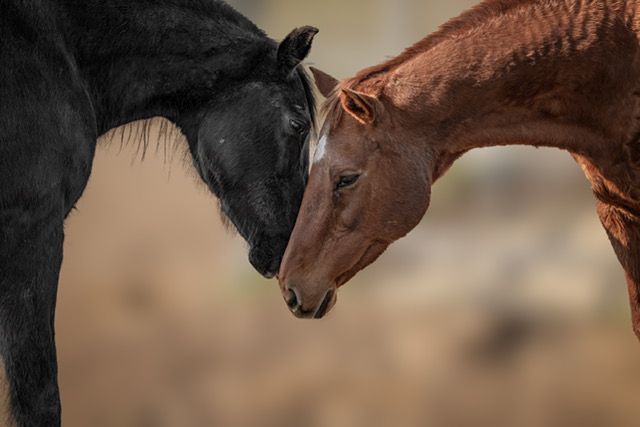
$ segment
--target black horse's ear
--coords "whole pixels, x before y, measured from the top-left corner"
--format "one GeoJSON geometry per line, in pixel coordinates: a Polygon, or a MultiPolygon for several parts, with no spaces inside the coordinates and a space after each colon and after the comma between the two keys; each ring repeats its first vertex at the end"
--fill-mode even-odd
{"type": "Polygon", "coordinates": [[[326,73],[318,69],[313,67],[309,67],[314,77],[315,83],[318,89],[322,95],[326,98],[328,98],[339,83],[339,81],[333,77],[326,73]]]}
{"type": "Polygon", "coordinates": [[[317,28],[309,26],[304,26],[293,30],[279,45],[277,53],[278,66],[285,74],[289,74],[308,54],[311,48],[312,40],[319,30],[317,28]]]}

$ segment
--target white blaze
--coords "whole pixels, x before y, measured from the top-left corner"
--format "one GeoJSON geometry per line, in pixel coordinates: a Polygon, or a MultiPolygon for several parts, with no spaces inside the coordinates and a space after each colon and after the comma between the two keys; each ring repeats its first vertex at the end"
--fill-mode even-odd
{"type": "Polygon", "coordinates": [[[324,156],[326,152],[326,146],[328,141],[327,137],[325,132],[325,134],[323,134],[319,141],[317,146],[316,149],[314,157],[314,163],[316,163],[320,161],[324,156]]]}

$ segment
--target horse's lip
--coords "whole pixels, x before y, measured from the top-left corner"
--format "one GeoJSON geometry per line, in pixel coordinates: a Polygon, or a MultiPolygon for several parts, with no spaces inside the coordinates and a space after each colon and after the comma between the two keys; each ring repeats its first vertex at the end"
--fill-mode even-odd
{"type": "Polygon", "coordinates": [[[303,319],[319,319],[325,316],[329,312],[336,297],[337,292],[335,288],[331,288],[326,294],[323,300],[320,305],[317,309],[307,310],[302,310],[298,308],[294,310],[291,310],[295,317],[303,319]]]}
{"type": "Polygon", "coordinates": [[[310,319],[314,318],[315,312],[315,310],[310,310],[306,311],[299,309],[295,309],[297,310],[292,310],[292,314],[293,313],[295,317],[303,319],[310,319]]]}
{"type": "Polygon", "coordinates": [[[336,292],[336,288],[330,288],[325,295],[323,300],[313,316],[314,319],[318,319],[323,317],[329,310],[331,306],[331,304],[334,299],[336,292]]]}

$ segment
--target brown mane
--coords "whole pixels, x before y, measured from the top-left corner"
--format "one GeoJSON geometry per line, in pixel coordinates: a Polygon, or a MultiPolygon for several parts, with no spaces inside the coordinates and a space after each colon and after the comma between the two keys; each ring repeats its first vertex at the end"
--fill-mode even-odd
{"type": "MultiPolygon", "coordinates": [[[[490,19],[503,15],[515,9],[529,4],[540,3],[540,0],[488,0],[471,8],[460,15],[451,19],[439,27],[437,31],[427,36],[413,45],[407,48],[399,55],[383,63],[359,71],[354,78],[359,85],[381,73],[386,73],[416,56],[424,53],[445,40],[468,33],[475,28],[486,23],[490,19]]],[[[366,89],[382,89],[380,85],[374,85],[366,89]]],[[[376,92],[368,92],[374,94],[376,92]]]]}

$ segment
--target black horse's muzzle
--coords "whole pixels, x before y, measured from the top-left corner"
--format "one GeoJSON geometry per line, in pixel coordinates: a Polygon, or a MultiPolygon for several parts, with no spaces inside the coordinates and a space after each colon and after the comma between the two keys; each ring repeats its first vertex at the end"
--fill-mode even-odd
{"type": "Polygon", "coordinates": [[[263,276],[269,279],[275,277],[279,270],[286,244],[275,244],[272,240],[269,244],[263,244],[268,242],[266,242],[253,246],[249,252],[249,260],[252,266],[263,276]]]}

